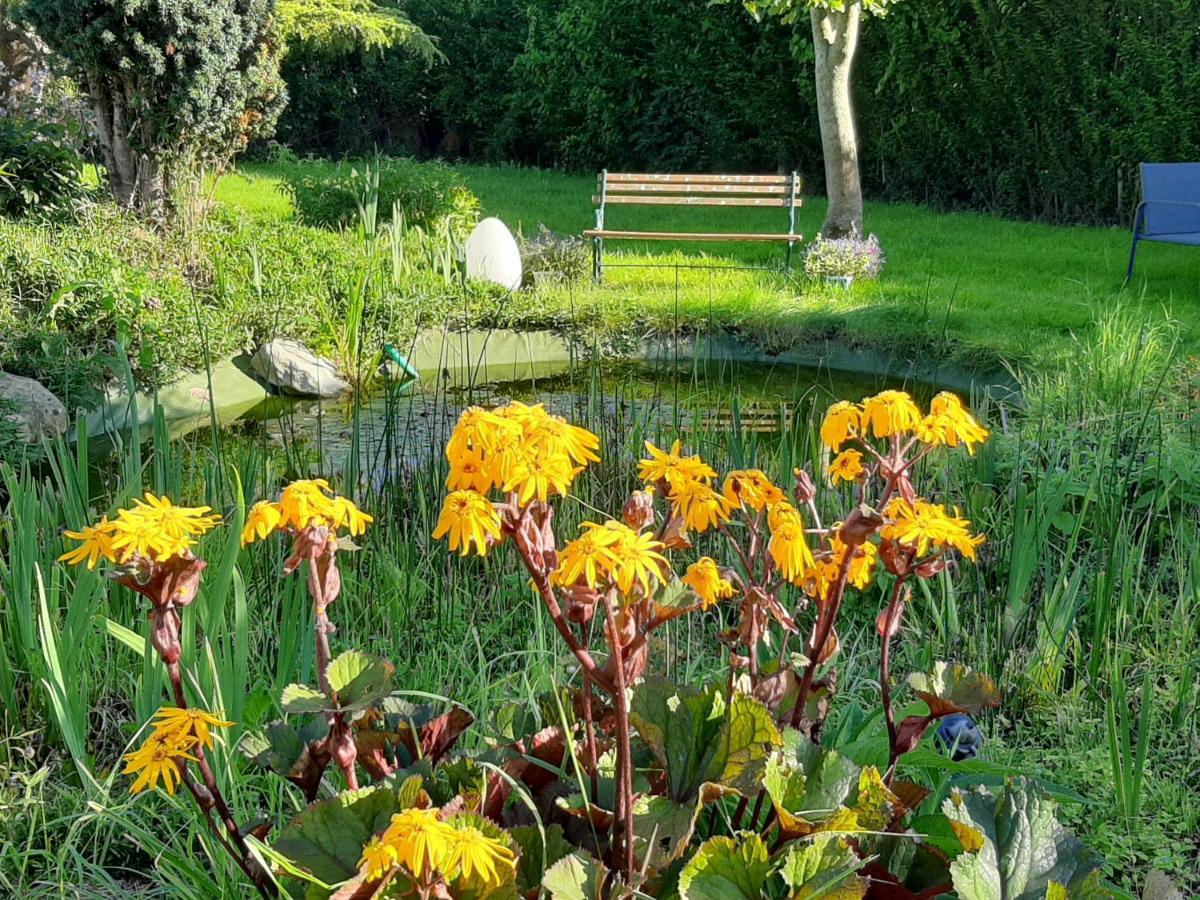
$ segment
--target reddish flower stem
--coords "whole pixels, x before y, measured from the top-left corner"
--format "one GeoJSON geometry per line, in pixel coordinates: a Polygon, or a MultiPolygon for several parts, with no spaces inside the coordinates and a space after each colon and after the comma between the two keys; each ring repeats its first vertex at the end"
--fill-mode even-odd
{"type": "Polygon", "coordinates": [[[802,719],[816,671],[820,664],[819,657],[824,648],[837,617],[848,580],[853,550],[847,553],[840,569],[838,578],[831,591],[826,603],[820,605],[814,634],[807,651],[809,661],[804,669],[790,723],[793,728],[798,728],[802,719]]]}
{"type": "Polygon", "coordinates": [[[613,697],[616,714],[617,764],[617,796],[619,803],[619,819],[623,821],[624,841],[618,838],[615,820],[613,841],[614,863],[624,870],[627,885],[632,887],[634,870],[634,839],[632,769],[632,757],[628,703],[626,691],[623,654],[620,645],[620,636],[612,607],[613,591],[603,599],[607,619],[609,643],[613,654],[615,687],[613,697]]]}
{"type": "Polygon", "coordinates": [[[881,696],[889,737],[889,762],[886,777],[886,784],[890,787],[893,782],[898,761],[897,742],[898,735],[891,701],[890,684],[890,655],[893,626],[902,602],[902,592],[907,576],[899,576],[896,581],[884,618],[882,640],[882,649],[880,661],[880,680],[881,696]]]}

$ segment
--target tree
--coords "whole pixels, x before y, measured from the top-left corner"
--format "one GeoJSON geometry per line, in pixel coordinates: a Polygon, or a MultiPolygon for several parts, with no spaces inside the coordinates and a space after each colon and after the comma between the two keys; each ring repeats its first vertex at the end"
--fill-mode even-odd
{"type": "Polygon", "coordinates": [[[743,0],[743,5],[757,20],[764,15],[777,15],[786,23],[795,24],[804,11],[808,10],[814,45],[815,85],[829,208],[821,231],[827,238],[862,232],[863,205],[858,163],[858,148],[851,90],[852,71],[863,13],[884,16],[889,6],[899,0],[743,0]]]}
{"type": "Polygon", "coordinates": [[[227,160],[257,134],[272,126],[285,101],[285,90],[277,72],[282,47],[272,30],[273,0],[25,0],[17,14],[67,63],[90,102],[93,123],[103,155],[109,183],[117,200],[153,219],[163,220],[168,211],[173,178],[190,166],[227,160]]]}

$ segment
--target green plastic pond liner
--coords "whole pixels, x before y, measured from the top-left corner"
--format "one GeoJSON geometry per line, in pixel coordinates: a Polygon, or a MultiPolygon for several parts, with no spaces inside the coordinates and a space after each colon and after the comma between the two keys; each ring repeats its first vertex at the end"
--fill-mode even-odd
{"type": "Polygon", "coordinates": [[[384,351],[388,358],[398,365],[406,376],[413,379],[420,379],[420,373],[410,362],[394,345],[384,342],[383,347],[384,351]]]}

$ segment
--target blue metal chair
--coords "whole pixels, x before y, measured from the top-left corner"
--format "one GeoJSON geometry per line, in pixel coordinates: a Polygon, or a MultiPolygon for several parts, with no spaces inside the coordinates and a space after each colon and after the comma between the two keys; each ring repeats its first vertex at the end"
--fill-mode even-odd
{"type": "Polygon", "coordinates": [[[1132,278],[1138,243],[1144,241],[1200,246],[1200,163],[1142,163],[1140,167],[1143,199],[1137,208],[1133,229],[1133,240],[1126,279],[1126,284],[1132,278]]]}

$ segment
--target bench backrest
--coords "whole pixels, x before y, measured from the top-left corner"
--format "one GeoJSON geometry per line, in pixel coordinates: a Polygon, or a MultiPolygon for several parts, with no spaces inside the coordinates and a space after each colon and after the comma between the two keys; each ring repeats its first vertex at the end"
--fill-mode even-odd
{"type": "Polygon", "coordinates": [[[1149,234],[1165,234],[1193,232],[1197,229],[1198,214],[1195,207],[1176,206],[1168,205],[1174,203],[1200,203],[1200,163],[1141,163],[1142,196],[1147,205],[1145,210],[1144,231],[1149,234]],[[1167,201],[1160,204],[1155,201],[1167,201]]]}
{"type": "Polygon", "coordinates": [[[606,170],[600,173],[597,180],[597,193],[591,200],[597,208],[597,226],[603,227],[603,209],[607,205],[674,206],[710,206],[784,208],[788,210],[789,234],[795,227],[795,208],[801,206],[801,185],[798,173],[784,175],[664,174],[636,173],[611,173],[606,170]]]}

